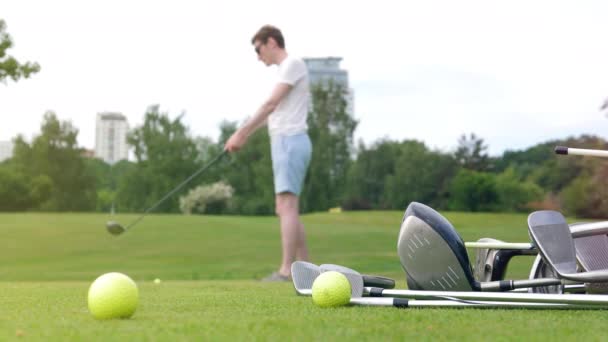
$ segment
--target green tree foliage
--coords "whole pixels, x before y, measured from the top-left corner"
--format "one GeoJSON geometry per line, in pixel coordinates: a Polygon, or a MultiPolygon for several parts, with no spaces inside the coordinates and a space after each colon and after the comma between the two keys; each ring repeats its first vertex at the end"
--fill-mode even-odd
{"type": "Polygon", "coordinates": [[[495,175],[490,173],[476,171],[465,169],[460,169],[452,182],[449,203],[449,208],[453,210],[466,211],[492,211],[497,209],[499,196],[496,187],[495,175]]]}
{"type": "Polygon", "coordinates": [[[362,142],[359,144],[357,158],[350,169],[347,175],[347,181],[343,205],[345,209],[377,209],[391,207],[384,196],[385,182],[387,177],[395,174],[396,162],[403,150],[400,143],[384,139],[376,142],[368,148],[362,142]]]}
{"type": "Polygon", "coordinates": [[[543,196],[543,189],[535,183],[528,181],[524,181],[519,178],[514,168],[509,168],[495,177],[496,189],[498,196],[498,208],[502,211],[524,211],[528,210],[527,205],[528,203],[541,200],[543,196]]]}
{"type": "Polygon", "coordinates": [[[581,137],[555,141],[555,145],[547,146],[546,153],[551,156],[539,167],[534,169],[529,176],[531,180],[538,184],[543,188],[553,193],[559,193],[572,182],[576,178],[585,174],[590,175],[605,161],[599,158],[586,158],[574,156],[558,156],[553,153],[554,146],[561,145],[578,148],[595,149],[608,149],[608,145],[605,140],[594,136],[583,135],[581,137]]]}
{"type": "Polygon", "coordinates": [[[407,141],[401,144],[402,151],[396,158],[394,174],[387,177],[384,192],[391,209],[405,209],[410,202],[415,201],[425,203],[434,207],[444,207],[448,198],[450,182],[457,170],[456,161],[449,155],[429,150],[423,143],[415,141],[407,141]]]}
{"type": "Polygon", "coordinates": [[[40,68],[39,64],[29,62],[21,63],[11,56],[7,54],[7,50],[13,47],[13,42],[10,36],[6,31],[6,24],[4,20],[0,20],[0,82],[6,82],[6,78],[11,78],[14,82],[22,78],[27,78],[31,75],[38,72],[40,68]]]}
{"type": "Polygon", "coordinates": [[[96,200],[95,183],[95,175],[86,167],[81,148],[77,147],[77,140],[78,130],[69,122],[60,122],[54,112],[47,112],[44,116],[40,135],[34,138],[33,142],[29,144],[19,135],[15,140],[14,153],[11,163],[17,172],[25,176],[26,182],[30,184],[30,192],[32,204],[31,209],[36,209],[54,211],[85,211],[94,209],[96,200]]]}
{"type": "MultiPolygon", "coordinates": [[[[136,167],[129,169],[118,185],[116,203],[119,211],[140,211],[153,205],[165,195],[197,170],[201,165],[197,163],[198,153],[196,146],[187,129],[181,122],[181,115],[174,119],[170,119],[167,113],[159,113],[159,106],[150,106],[146,112],[143,124],[129,133],[127,141],[134,148],[136,160],[136,167]]],[[[179,193],[171,197],[157,208],[157,212],[178,212],[179,193]]],[[[181,193],[188,190],[183,188],[181,193]]]]}
{"type": "Polygon", "coordinates": [[[340,205],[343,199],[348,170],[352,162],[353,152],[353,134],[358,122],[348,113],[345,95],[346,89],[337,84],[331,82],[327,84],[313,85],[311,89],[312,107],[308,117],[308,130],[313,146],[313,152],[308,174],[302,195],[301,204],[303,211],[316,211],[323,210],[340,205]]]}
{"type": "Polygon", "coordinates": [[[97,199],[96,210],[102,212],[111,212],[115,207],[118,184],[130,171],[136,167],[136,164],[125,160],[121,160],[116,163],[111,165],[100,159],[94,158],[85,160],[87,167],[93,175],[94,173],[96,180],[96,185],[97,199]]]}
{"type": "Polygon", "coordinates": [[[458,139],[458,147],[454,154],[455,158],[462,167],[469,170],[478,171],[486,171],[491,168],[490,159],[487,153],[487,145],[484,144],[484,139],[477,137],[473,132],[469,136],[463,135],[458,139]]]}
{"type": "Polygon", "coordinates": [[[581,175],[568,184],[562,191],[561,196],[565,211],[569,214],[584,217],[593,217],[592,212],[593,212],[594,192],[592,181],[590,176],[586,175],[581,175]]]}
{"type": "Polygon", "coordinates": [[[585,172],[577,177],[564,188],[560,194],[563,204],[563,208],[568,214],[580,217],[591,218],[604,218],[608,217],[608,184],[606,180],[608,179],[608,166],[605,162],[595,168],[592,173],[585,172]]]}
{"type": "Polygon", "coordinates": [[[382,140],[377,142],[368,149],[364,144],[360,144],[358,158],[349,171],[346,189],[346,199],[343,204],[346,209],[403,209],[410,201],[418,201],[433,206],[444,206],[446,201],[449,188],[449,183],[458,166],[452,156],[428,149],[423,143],[412,140],[397,142],[386,140],[382,140]]]}
{"type": "MultiPolygon", "coordinates": [[[[248,138],[247,144],[239,151],[230,155],[230,161],[216,168],[218,172],[215,181],[223,179],[235,190],[231,209],[241,214],[254,215],[269,215],[274,213],[274,190],[269,136],[265,130],[261,129],[248,138]]],[[[237,130],[237,123],[225,122],[220,125],[221,133],[218,146],[209,145],[210,150],[218,149],[212,154],[219,153],[227,139],[237,130]]]]}

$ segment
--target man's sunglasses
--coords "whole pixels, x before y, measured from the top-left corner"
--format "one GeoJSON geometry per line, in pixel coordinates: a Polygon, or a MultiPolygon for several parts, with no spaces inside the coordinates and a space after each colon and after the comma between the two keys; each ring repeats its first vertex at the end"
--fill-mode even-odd
{"type": "Polygon", "coordinates": [[[257,55],[261,54],[260,53],[261,46],[265,44],[261,44],[257,46],[254,47],[256,48],[254,48],[257,55]]]}

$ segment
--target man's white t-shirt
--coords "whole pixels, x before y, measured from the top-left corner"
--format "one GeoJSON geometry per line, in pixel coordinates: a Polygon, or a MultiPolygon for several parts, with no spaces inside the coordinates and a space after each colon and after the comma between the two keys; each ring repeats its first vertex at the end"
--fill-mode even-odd
{"type": "Polygon", "coordinates": [[[293,135],[305,132],[307,131],[307,121],[309,98],[309,84],[308,73],[306,65],[302,59],[287,56],[280,64],[278,68],[278,83],[285,83],[291,85],[292,89],[288,93],[281,101],[273,112],[268,116],[268,128],[270,136],[279,135],[293,135]]]}

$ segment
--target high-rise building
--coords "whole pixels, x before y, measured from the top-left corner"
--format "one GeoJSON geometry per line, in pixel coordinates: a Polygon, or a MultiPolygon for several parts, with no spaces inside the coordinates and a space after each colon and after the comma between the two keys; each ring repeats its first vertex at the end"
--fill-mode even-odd
{"type": "Polygon", "coordinates": [[[95,156],[110,164],[113,164],[120,160],[128,159],[128,147],[127,143],[128,123],[126,117],[119,113],[106,112],[97,114],[96,131],[95,156]]]}
{"type": "Polygon", "coordinates": [[[14,145],[12,141],[0,141],[0,161],[2,161],[11,158],[13,154],[13,151],[14,145]]]}
{"type": "Polygon", "coordinates": [[[322,57],[318,58],[304,58],[309,74],[309,81],[311,86],[318,85],[327,86],[331,83],[341,86],[345,92],[345,98],[347,102],[347,111],[351,116],[354,115],[354,93],[353,89],[349,87],[348,71],[344,70],[340,68],[341,57],[322,57]]]}

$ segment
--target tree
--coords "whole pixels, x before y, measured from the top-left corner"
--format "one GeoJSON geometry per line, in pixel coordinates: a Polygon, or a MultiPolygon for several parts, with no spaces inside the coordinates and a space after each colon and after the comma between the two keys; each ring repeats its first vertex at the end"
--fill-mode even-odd
{"type": "Polygon", "coordinates": [[[7,78],[11,78],[14,82],[22,78],[29,78],[31,74],[39,72],[40,68],[39,64],[30,62],[22,63],[18,62],[15,58],[7,54],[7,50],[13,46],[13,42],[10,36],[6,31],[6,24],[4,20],[0,20],[0,81],[5,83],[7,78]]]}
{"type": "Polygon", "coordinates": [[[79,211],[94,210],[96,201],[95,176],[86,165],[82,153],[82,149],[77,146],[77,140],[78,130],[69,122],[60,122],[54,112],[47,112],[44,116],[40,134],[29,144],[19,135],[15,140],[14,154],[11,162],[17,171],[27,177],[27,181],[31,186],[32,194],[37,201],[43,201],[33,209],[55,211],[79,211]]]}
{"type": "Polygon", "coordinates": [[[543,196],[543,192],[542,188],[533,182],[520,179],[517,175],[514,168],[510,167],[503,172],[497,175],[495,179],[496,185],[496,190],[498,195],[499,209],[503,211],[524,211],[529,209],[526,206],[527,204],[541,200],[543,196]]]}
{"type": "Polygon", "coordinates": [[[110,212],[114,209],[117,196],[117,187],[121,179],[129,172],[136,167],[134,163],[127,160],[121,160],[116,163],[111,165],[98,158],[85,159],[86,165],[90,172],[95,175],[96,181],[97,202],[96,206],[96,210],[102,212],[110,212]]]}
{"type": "Polygon", "coordinates": [[[429,150],[422,142],[410,140],[401,143],[401,153],[395,159],[395,169],[393,174],[386,177],[384,193],[386,200],[390,205],[390,209],[405,209],[410,202],[415,201],[424,203],[437,208],[445,207],[448,198],[450,182],[459,168],[456,162],[451,155],[429,150]]]}
{"type": "Polygon", "coordinates": [[[362,143],[359,148],[359,154],[349,171],[344,207],[348,209],[404,209],[410,201],[419,201],[437,208],[444,207],[449,191],[449,184],[457,170],[458,166],[451,155],[429,150],[422,142],[411,140],[399,142],[387,140],[379,140],[368,149],[362,143]]]}
{"type": "MultiPolygon", "coordinates": [[[[143,124],[129,133],[126,141],[133,147],[137,162],[136,167],[129,169],[118,185],[117,206],[120,211],[139,211],[154,204],[182,181],[194,173],[200,165],[197,161],[198,153],[196,146],[187,129],[181,122],[183,114],[172,120],[167,113],[160,113],[158,105],[147,108],[143,124]]],[[[179,212],[178,199],[181,194],[177,193],[162,204],[155,210],[161,212],[179,212]]],[[[188,191],[185,187],[181,192],[188,191]]]]}
{"type": "Polygon", "coordinates": [[[476,211],[491,211],[496,210],[499,198],[496,188],[495,175],[490,173],[474,171],[466,169],[461,169],[454,178],[451,185],[451,194],[449,204],[450,209],[455,210],[478,212],[476,211]]]}
{"type": "Polygon", "coordinates": [[[484,141],[482,138],[478,138],[474,133],[471,133],[468,138],[464,134],[459,138],[457,150],[454,154],[455,158],[463,168],[475,171],[486,171],[490,169],[490,160],[487,153],[487,145],[484,145],[484,141]]]}
{"type": "Polygon", "coordinates": [[[339,85],[331,82],[326,85],[315,85],[311,88],[312,102],[312,107],[308,117],[308,130],[313,146],[313,152],[308,174],[302,196],[302,211],[309,211],[326,210],[330,207],[338,205],[342,202],[348,169],[352,162],[353,150],[353,134],[358,122],[347,111],[347,102],[345,98],[345,89],[339,85]]]}
{"type": "MultiPolygon", "coordinates": [[[[248,138],[247,144],[237,153],[230,154],[230,162],[220,165],[216,170],[220,173],[216,176],[216,180],[224,179],[235,190],[231,209],[240,214],[257,215],[270,215],[274,213],[274,189],[269,137],[266,132],[259,130],[248,138]]],[[[220,127],[221,133],[217,149],[220,150],[227,140],[237,129],[237,124],[233,122],[223,122],[220,127]]]]}
{"type": "Polygon", "coordinates": [[[357,158],[353,163],[348,172],[345,193],[345,198],[343,202],[345,209],[372,209],[388,208],[384,192],[385,188],[386,178],[395,173],[396,162],[403,150],[398,142],[387,140],[378,140],[368,148],[361,142],[359,146],[357,158]]]}

